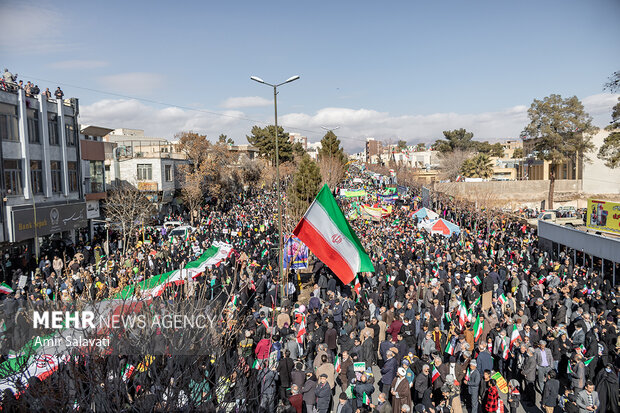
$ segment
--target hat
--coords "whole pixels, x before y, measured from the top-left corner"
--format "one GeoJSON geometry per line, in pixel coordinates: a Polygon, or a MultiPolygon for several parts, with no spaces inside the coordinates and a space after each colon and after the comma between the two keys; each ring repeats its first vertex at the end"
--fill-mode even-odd
{"type": "Polygon", "coordinates": [[[406,371],[403,367],[399,367],[397,371],[399,375],[404,377],[406,375],[406,371]]]}
{"type": "Polygon", "coordinates": [[[328,376],[328,375],[324,373],[320,375],[321,379],[323,377],[327,378],[328,376]]]}
{"type": "Polygon", "coordinates": [[[470,362],[470,365],[477,366],[477,361],[474,359],[473,358],[470,362]]]}

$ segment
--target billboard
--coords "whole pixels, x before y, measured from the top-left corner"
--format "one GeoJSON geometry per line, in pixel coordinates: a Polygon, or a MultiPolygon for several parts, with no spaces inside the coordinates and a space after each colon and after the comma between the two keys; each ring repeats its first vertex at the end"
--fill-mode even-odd
{"type": "Polygon", "coordinates": [[[12,242],[18,242],[35,237],[35,225],[36,227],[36,234],[40,237],[56,233],[82,228],[87,225],[87,210],[84,202],[69,204],[62,204],[50,206],[38,206],[35,210],[31,207],[16,209],[12,209],[12,221],[13,235],[12,242]]]}
{"type": "Polygon", "coordinates": [[[308,247],[298,238],[292,235],[287,241],[285,246],[284,257],[284,261],[283,265],[285,269],[289,268],[296,269],[303,269],[308,267],[308,247]]]}
{"type": "Polygon", "coordinates": [[[617,233],[620,233],[620,203],[592,199],[588,199],[588,204],[586,220],[586,226],[591,229],[599,231],[605,231],[617,233]]]}

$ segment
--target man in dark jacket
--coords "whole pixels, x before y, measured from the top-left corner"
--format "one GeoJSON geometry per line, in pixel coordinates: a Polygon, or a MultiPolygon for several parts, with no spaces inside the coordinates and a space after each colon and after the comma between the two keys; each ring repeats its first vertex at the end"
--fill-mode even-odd
{"type": "Polygon", "coordinates": [[[470,396],[471,408],[472,406],[471,412],[478,412],[479,396],[479,390],[481,378],[480,372],[477,368],[477,363],[475,359],[470,362],[470,374],[469,379],[465,379],[465,383],[468,387],[468,392],[470,396]]]}
{"type": "Polygon", "coordinates": [[[550,370],[547,374],[547,379],[544,385],[542,397],[541,404],[544,410],[548,413],[553,413],[557,402],[559,391],[559,382],[556,378],[556,374],[555,370],[550,370]]]}
{"type": "Polygon", "coordinates": [[[319,383],[317,385],[315,390],[316,398],[316,402],[315,406],[319,413],[327,413],[329,410],[332,394],[332,392],[329,384],[327,381],[327,374],[322,374],[319,379],[319,383]]]}
{"type": "Polygon", "coordinates": [[[280,360],[278,366],[277,370],[279,375],[280,380],[280,384],[279,395],[281,400],[287,399],[286,390],[291,387],[291,373],[294,367],[294,363],[290,356],[290,352],[287,348],[284,353],[285,357],[280,360]]]}
{"type": "Polygon", "coordinates": [[[388,350],[386,354],[387,359],[384,364],[381,370],[382,377],[380,382],[381,384],[381,391],[384,393],[389,394],[392,382],[395,376],[396,370],[398,367],[397,362],[392,351],[388,350]]]}
{"type": "Polygon", "coordinates": [[[353,392],[355,396],[354,403],[354,408],[360,408],[363,406],[363,402],[364,394],[370,399],[371,396],[374,391],[374,386],[372,382],[368,378],[364,372],[360,378],[360,380],[354,385],[353,392]]]}
{"type": "Polygon", "coordinates": [[[275,411],[276,403],[276,383],[278,378],[278,374],[275,366],[270,369],[266,368],[261,370],[259,376],[260,383],[261,389],[261,408],[266,412],[270,412],[275,411]]]}

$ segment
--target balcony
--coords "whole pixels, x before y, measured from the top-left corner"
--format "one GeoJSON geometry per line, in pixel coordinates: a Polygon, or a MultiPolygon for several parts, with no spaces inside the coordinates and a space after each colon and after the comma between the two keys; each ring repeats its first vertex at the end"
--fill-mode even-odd
{"type": "Polygon", "coordinates": [[[90,181],[87,179],[85,183],[86,190],[85,197],[86,200],[97,200],[106,198],[105,186],[104,182],[100,181],[90,181]]]}

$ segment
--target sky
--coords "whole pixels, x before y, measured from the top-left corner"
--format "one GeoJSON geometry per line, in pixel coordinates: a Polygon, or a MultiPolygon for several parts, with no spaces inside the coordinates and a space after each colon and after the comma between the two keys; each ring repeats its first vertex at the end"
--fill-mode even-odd
{"type": "Polygon", "coordinates": [[[619,97],[603,90],[607,78],[620,68],[620,0],[423,1],[415,0],[382,2],[357,0],[299,2],[211,1],[55,1],[0,0],[0,65],[43,88],[61,86],[66,96],[80,98],[80,123],[107,127],[144,129],[148,136],[172,138],[176,132],[191,130],[215,139],[223,133],[243,145],[253,125],[274,124],[273,88],[249,80],[254,74],[269,83],[279,83],[296,74],[301,79],[278,88],[278,122],[288,132],[298,132],[315,142],[325,134],[323,127],[334,128],[348,153],[361,150],[367,137],[391,142],[430,143],[442,137],[442,131],[462,127],[474,133],[474,139],[494,141],[518,137],[528,121],[527,109],[533,101],[554,93],[579,97],[597,126],[605,127],[611,119],[611,109],[619,97]]]}

